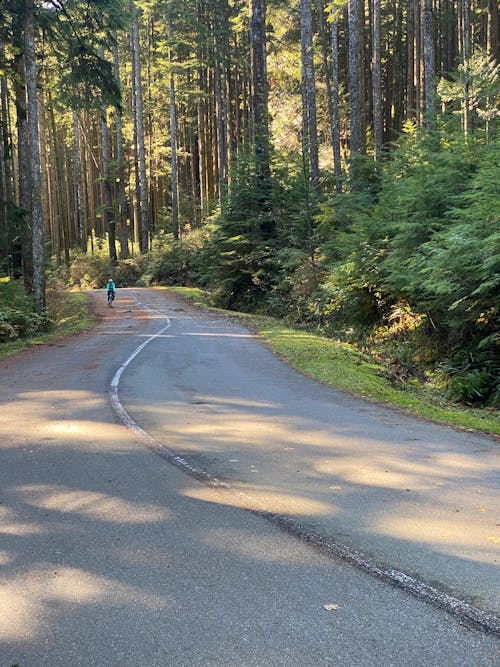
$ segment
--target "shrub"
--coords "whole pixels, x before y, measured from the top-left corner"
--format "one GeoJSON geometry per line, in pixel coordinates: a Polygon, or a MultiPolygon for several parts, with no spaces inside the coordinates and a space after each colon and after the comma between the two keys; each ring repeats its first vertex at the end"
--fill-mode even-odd
{"type": "Polygon", "coordinates": [[[3,314],[0,310],[0,342],[6,342],[12,340],[18,337],[18,335],[13,326],[9,322],[2,319],[3,314]]]}
{"type": "Polygon", "coordinates": [[[69,279],[71,285],[84,289],[95,289],[104,287],[110,276],[114,278],[116,284],[123,287],[136,285],[141,282],[145,261],[143,257],[139,257],[117,261],[115,265],[111,264],[107,251],[103,248],[93,253],[78,253],[73,260],[70,268],[69,279]]]}
{"type": "Polygon", "coordinates": [[[159,234],[145,263],[144,268],[146,276],[146,282],[153,284],[188,286],[203,284],[201,267],[204,262],[205,243],[207,243],[208,235],[207,231],[197,230],[189,233],[178,240],[174,240],[170,234],[159,234]]]}

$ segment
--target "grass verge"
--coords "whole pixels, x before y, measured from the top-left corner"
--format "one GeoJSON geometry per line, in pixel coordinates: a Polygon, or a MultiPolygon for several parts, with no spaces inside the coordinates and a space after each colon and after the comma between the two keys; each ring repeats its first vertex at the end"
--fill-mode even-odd
{"type": "MultiPolygon", "coordinates": [[[[447,402],[439,392],[415,380],[400,387],[392,386],[385,376],[386,369],[352,345],[312,333],[302,329],[285,326],[280,322],[271,318],[225,311],[224,313],[242,319],[249,327],[258,332],[274,352],[297,370],[331,387],[429,419],[456,427],[500,435],[500,413],[495,410],[471,408],[447,402]]],[[[203,307],[213,307],[210,293],[196,288],[176,288],[167,289],[203,307]]]]}

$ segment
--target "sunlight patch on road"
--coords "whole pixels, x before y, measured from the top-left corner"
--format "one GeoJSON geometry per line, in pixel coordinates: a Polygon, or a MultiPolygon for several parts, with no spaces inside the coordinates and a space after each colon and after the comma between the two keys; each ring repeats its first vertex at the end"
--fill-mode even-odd
{"type": "Polygon", "coordinates": [[[117,435],[116,424],[92,421],[78,420],[73,420],[64,420],[50,421],[45,423],[42,430],[45,434],[59,437],[70,436],[72,441],[79,440],[87,442],[104,441],[112,441],[116,442],[117,435]]]}
{"type": "Polygon", "coordinates": [[[16,512],[6,507],[0,507],[0,534],[17,536],[20,537],[45,533],[45,529],[38,525],[31,523],[27,523],[19,519],[16,512]]]}
{"type": "Polygon", "coordinates": [[[422,491],[434,488],[438,485],[443,486],[450,482],[462,478],[464,471],[472,475],[489,471],[487,463],[483,461],[479,461],[472,456],[454,455],[434,455],[426,458],[424,462],[400,458],[386,455],[382,458],[374,458],[360,454],[355,456],[337,457],[332,459],[320,461],[314,464],[315,470],[321,474],[334,476],[350,483],[371,487],[399,490],[408,488],[414,491],[422,491]]]}
{"type": "Polygon", "coordinates": [[[0,534],[11,535],[20,537],[32,535],[38,535],[47,532],[39,526],[34,524],[18,523],[2,523],[0,526],[0,534]]]}
{"type": "Polygon", "coordinates": [[[173,513],[165,508],[156,505],[130,502],[116,496],[84,490],[77,490],[55,485],[28,485],[15,488],[17,491],[23,494],[25,502],[32,506],[63,513],[70,513],[80,515],[104,522],[121,523],[126,524],[158,522],[174,518],[173,513]]]}
{"type": "Polygon", "coordinates": [[[35,637],[39,626],[39,611],[34,600],[30,599],[30,595],[24,595],[16,591],[13,584],[9,584],[5,586],[0,584],[0,618],[2,619],[0,625],[0,640],[5,641],[12,641],[21,640],[26,641],[35,637]]]}
{"type": "Polygon", "coordinates": [[[465,516],[457,510],[445,518],[431,517],[428,512],[424,517],[405,512],[404,516],[388,515],[377,520],[373,519],[372,528],[379,534],[418,544],[424,543],[431,546],[433,550],[448,554],[452,554],[461,559],[466,557],[474,561],[498,565],[498,559],[500,555],[500,546],[494,544],[486,537],[494,531],[493,525],[488,531],[488,527],[475,524],[470,517],[465,516]]]}
{"type": "MultiPolygon", "coordinates": [[[[243,398],[245,397],[218,396],[212,394],[208,395],[202,394],[196,394],[194,401],[202,405],[205,404],[208,406],[212,405],[219,406],[224,406],[250,408],[269,408],[273,409],[278,408],[280,404],[274,402],[243,398]]],[[[254,419],[256,415],[252,415],[252,419],[254,419]]]]}
{"type": "Polygon", "coordinates": [[[45,565],[25,571],[17,577],[5,582],[0,582],[0,641],[28,641],[57,624],[57,616],[73,612],[76,605],[98,605],[107,604],[114,609],[117,605],[135,607],[140,605],[152,611],[161,611],[168,605],[168,601],[159,595],[149,594],[140,589],[76,568],[60,566],[56,563],[45,565]]]}
{"type": "Polygon", "coordinates": [[[3,551],[0,551],[0,566],[4,566],[7,565],[13,561],[13,557],[7,552],[3,551]]]}
{"type": "Polygon", "coordinates": [[[194,499],[216,504],[222,504],[247,509],[283,514],[306,516],[336,515],[339,510],[331,504],[323,503],[297,494],[283,493],[257,486],[239,486],[235,484],[231,486],[237,493],[222,493],[220,489],[208,487],[194,487],[183,491],[183,495],[194,499]]]}

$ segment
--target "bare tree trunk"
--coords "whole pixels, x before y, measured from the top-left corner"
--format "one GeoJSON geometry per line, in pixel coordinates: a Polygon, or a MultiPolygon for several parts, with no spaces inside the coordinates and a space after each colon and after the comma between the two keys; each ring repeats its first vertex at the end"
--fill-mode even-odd
{"type": "MultiPolygon", "coordinates": [[[[113,265],[117,262],[116,243],[116,224],[112,201],[112,195],[110,175],[110,139],[107,118],[107,109],[105,103],[101,104],[101,133],[102,167],[103,200],[105,228],[108,235],[109,255],[111,264],[113,265]]],[[[101,58],[104,58],[104,48],[101,46],[101,58]]]]}
{"type": "Polygon", "coordinates": [[[226,148],[227,142],[226,131],[226,107],[223,96],[223,90],[222,73],[217,52],[216,50],[215,55],[215,69],[214,74],[215,96],[216,119],[217,141],[218,193],[221,203],[224,199],[226,190],[227,176],[227,152],[226,148]]]}
{"type": "Polygon", "coordinates": [[[42,311],[45,307],[44,247],[43,242],[44,223],[43,219],[41,165],[38,120],[37,77],[35,38],[35,9],[33,0],[25,0],[25,61],[29,142],[30,167],[29,171],[31,196],[31,216],[33,259],[33,290],[37,311],[42,311]]]}
{"type": "Polygon", "coordinates": [[[110,182],[109,155],[109,132],[107,122],[107,114],[104,104],[101,110],[101,129],[102,151],[102,167],[103,179],[104,211],[105,227],[108,234],[109,255],[111,263],[115,264],[117,260],[116,248],[115,223],[112,207],[111,187],[110,182]]]}
{"type": "Polygon", "coordinates": [[[374,149],[376,162],[380,161],[382,148],[382,128],[381,75],[381,45],[380,22],[380,0],[373,0],[373,49],[372,72],[373,106],[374,149]]]}
{"type": "Polygon", "coordinates": [[[140,252],[141,246],[141,231],[140,208],[141,195],[139,171],[139,157],[138,144],[136,94],[136,78],[134,73],[135,69],[134,42],[134,29],[132,23],[130,29],[131,74],[131,101],[133,124],[133,146],[134,160],[133,164],[134,182],[133,194],[130,199],[133,203],[133,216],[134,244],[138,246],[140,252]]]}
{"type": "MultiPolygon", "coordinates": [[[[48,165],[52,166],[50,160],[49,141],[51,129],[47,121],[50,117],[46,112],[47,106],[44,97],[44,91],[39,91],[39,127],[40,147],[41,163],[46,166],[42,171],[42,196],[43,216],[45,224],[45,235],[49,242],[49,247],[48,252],[51,257],[54,254],[55,244],[53,243],[54,235],[53,223],[54,219],[53,209],[54,203],[52,195],[52,184],[51,180],[54,169],[49,168],[48,165]]],[[[60,256],[57,256],[58,266],[60,266],[60,256]]]]}
{"type": "Polygon", "coordinates": [[[212,21],[214,68],[215,105],[216,117],[217,143],[217,158],[218,180],[219,200],[223,202],[226,195],[228,179],[228,134],[227,130],[228,118],[228,107],[226,97],[227,83],[226,79],[227,67],[227,50],[225,42],[228,29],[226,25],[227,9],[227,0],[216,0],[212,14],[212,21]]]}
{"type": "Polygon", "coordinates": [[[425,122],[428,129],[431,130],[435,129],[435,86],[434,82],[435,70],[434,39],[433,33],[434,25],[432,0],[424,0],[423,32],[424,52],[424,75],[425,97],[425,122]]]}
{"type": "Polygon", "coordinates": [[[407,76],[406,111],[407,118],[411,118],[415,110],[415,11],[414,0],[408,0],[407,19],[407,76]]]}
{"type": "Polygon", "coordinates": [[[48,220],[51,244],[51,251],[56,257],[57,267],[62,265],[60,224],[59,203],[57,196],[57,188],[58,168],[57,161],[52,153],[53,149],[51,142],[53,134],[53,129],[51,125],[51,116],[49,115],[47,126],[47,139],[43,145],[45,164],[51,165],[51,169],[46,169],[46,182],[48,206],[48,220]]]}
{"type": "MultiPolygon", "coordinates": [[[[200,191],[200,212],[203,220],[208,211],[208,198],[207,167],[206,145],[205,134],[206,129],[205,120],[205,104],[200,95],[197,105],[197,126],[199,175],[198,175],[200,191]]],[[[204,78],[202,73],[202,69],[200,66],[199,78],[200,86],[200,90],[203,90],[204,78]]]]}
{"type": "Polygon", "coordinates": [[[256,163],[257,175],[262,194],[262,199],[267,201],[270,173],[269,130],[268,117],[268,93],[266,55],[265,6],[264,0],[251,0],[252,12],[250,26],[250,36],[252,59],[252,76],[253,88],[252,111],[254,152],[256,163]]]}
{"type": "MultiPolygon", "coordinates": [[[[1,221],[1,228],[10,265],[10,258],[12,254],[12,237],[14,232],[9,222],[9,208],[14,206],[15,197],[13,176],[12,147],[12,143],[10,133],[10,122],[7,83],[7,78],[4,72],[0,76],[0,94],[1,98],[0,117],[0,168],[1,172],[0,179],[1,221]]],[[[0,43],[0,69],[4,67],[5,54],[3,46],[0,43]]],[[[11,270],[12,266],[7,266],[9,275],[12,275],[11,270]]]]}
{"type": "MultiPolygon", "coordinates": [[[[120,256],[123,260],[128,257],[128,239],[127,228],[128,210],[126,196],[126,188],[125,167],[123,143],[123,135],[122,108],[118,105],[115,110],[116,112],[116,119],[115,124],[117,154],[116,154],[118,173],[118,196],[119,218],[120,256]]],[[[115,77],[120,86],[120,76],[118,46],[116,36],[113,45],[113,57],[115,77]]]]}
{"type": "Polygon", "coordinates": [[[170,134],[171,156],[171,189],[172,201],[171,205],[172,215],[172,232],[175,240],[179,238],[179,204],[178,181],[177,139],[177,125],[175,99],[175,86],[174,75],[172,67],[172,56],[171,47],[173,36],[171,9],[169,4],[168,15],[168,28],[169,46],[168,53],[170,68],[169,97],[170,113],[170,134]]]}
{"type": "Polygon", "coordinates": [[[470,131],[470,67],[471,45],[470,12],[470,0],[459,0],[462,4],[463,27],[462,44],[464,79],[464,92],[463,115],[463,127],[465,139],[468,139],[470,131]]]}
{"type": "Polygon", "coordinates": [[[308,174],[313,191],[317,194],[319,190],[319,170],[316,101],[315,78],[313,55],[311,0],[300,0],[301,53],[302,77],[302,103],[303,125],[303,145],[305,164],[309,167],[308,174]]]}
{"type": "Polygon", "coordinates": [[[338,37],[338,10],[332,8],[331,35],[332,67],[332,141],[334,161],[334,170],[335,176],[336,190],[339,194],[342,189],[342,172],[341,157],[340,134],[340,118],[339,107],[340,103],[339,92],[339,60],[338,37]]]}
{"type": "Polygon", "coordinates": [[[78,114],[74,109],[73,114],[74,151],[75,177],[76,207],[77,225],[78,243],[83,253],[87,252],[87,244],[84,213],[83,206],[83,177],[81,157],[81,149],[80,132],[78,114]]]}
{"type": "Polygon", "coordinates": [[[46,105],[46,112],[48,115],[48,139],[46,148],[47,154],[47,164],[50,163],[51,167],[48,171],[48,188],[50,192],[50,225],[52,246],[56,256],[58,266],[62,266],[62,252],[65,238],[63,222],[62,221],[63,206],[59,192],[62,179],[62,168],[60,154],[58,147],[60,143],[57,138],[53,106],[51,102],[51,93],[49,89],[47,94],[48,102],[46,105]]]}
{"type": "MultiPolygon", "coordinates": [[[[22,273],[26,292],[33,292],[33,248],[31,218],[31,196],[29,172],[30,168],[29,145],[29,135],[27,109],[25,59],[21,54],[25,51],[23,46],[18,44],[21,53],[16,56],[16,74],[14,82],[17,126],[18,160],[18,204],[23,214],[22,247],[22,260],[20,258],[19,265],[22,261],[22,273]]],[[[20,21],[16,28],[16,34],[23,35],[24,27],[20,21]]],[[[15,274],[16,266],[10,266],[11,271],[15,274]]]]}
{"type": "Polygon", "coordinates": [[[142,83],[140,63],[140,47],[139,32],[138,13],[136,7],[131,3],[132,7],[133,17],[131,29],[133,45],[133,75],[135,86],[135,104],[137,135],[137,144],[139,163],[138,167],[139,177],[140,201],[140,248],[142,253],[147,253],[149,244],[148,233],[148,207],[145,146],[144,120],[143,105],[142,83]]]}
{"type": "Polygon", "coordinates": [[[356,186],[356,156],[361,155],[363,151],[362,122],[362,108],[361,101],[359,55],[360,51],[360,33],[358,17],[359,15],[359,0],[348,0],[348,7],[349,35],[349,56],[348,60],[349,64],[349,77],[348,81],[349,97],[350,148],[351,170],[351,188],[356,186]]]}

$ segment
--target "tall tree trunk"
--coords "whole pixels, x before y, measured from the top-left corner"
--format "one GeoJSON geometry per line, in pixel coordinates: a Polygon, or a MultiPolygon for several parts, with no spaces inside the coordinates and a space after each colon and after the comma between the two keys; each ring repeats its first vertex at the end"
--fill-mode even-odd
{"type": "MultiPolygon", "coordinates": [[[[119,220],[120,256],[123,260],[128,257],[128,238],[127,227],[128,211],[126,195],[126,183],[125,166],[123,142],[123,115],[121,103],[115,107],[116,117],[115,123],[116,141],[116,155],[118,174],[118,198],[119,220]]],[[[119,85],[121,85],[120,78],[119,58],[117,38],[115,37],[113,44],[113,57],[115,77],[119,85]]]]}
{"type": "MultiPolygon", "coordinates": [[[[253,88],[252,111],[253,142],[258,184],[261,194],[261,203],[264,207],[268,205],[270,178],[270,161],[269,138],[268,109],[268,91],[266,57],[265,4],[264,0],[251,0],[251,7],[252,11],[250,25],[250,36],[252,60],[252,78],[253,88]]],[[[265,234],[271,233],[271,229],[264,229],[265,234]]]]}
{"type": "Polygon", "coordinates": [[[30,167],[29,171],[31,196],[31,216],[33,259],[33,290],[36,306],[40,313],[45,307],[44,245],[43,243],[44,223],[43,219],[41,165],[38,120],[37,75],[35,38],[35,9],[33,0],[25,0],[25,23],[24,27],[25,45],[25,61],[29,142],[30,167]]]}
{"type": "MultiPolygon", "coordinates": [[[[5,54],[3,45],[0,45],[0,69],[4,70],[0,77],[0,168],[1,172],[0,179],[0,196],[1,204],[0,225],[5,246],[7,258],[10,258],[12,254],[12,242],[15,231],[10,223],[9,216],[9,211],[14,205],[15,197],[14,186],[12,139],[11,141],[10,128],[9,103],[8,97],[7,80],[4,68],[5,64],[5,54]]],[[[12,275],[10,266],[7,267],[9,275],[12,275]]]]}
{"type": "Polygon", "coordinates": [[[435,130],[435,86],[434,82],[435,70],[434,39],[433,0],[424,0],[423,32],[424,54],[424,75],[425,97],[425,122],[428,130],[435,130]]]}
{"type": "MultiPolygon", "coordinates": [[[[136,97],[135,57],[134,53],[135,49],[134,26],[131,22],[130,29],[131,76],[131,101],[133,124],[133,163],[134,183],[133,196],[130,197],[133,204],[133,216],[134,244],[141,250],[141,222],[140,207],[141,195],[139,169],[138,131],[136,97]]],[[[131,13],[132,11],[132,2],[131,4],[131,13]]]]}
{"type": "Polygon", "coordinates": [[[107,122],[107,117],[106,108],[103,104],[101,111],[101,130],[102,152],[103,195],[103,202],[105,227],[108,234],[109,254],[111,265],[115,264],[117,260],[116,247],[116,239],[114,214],[112,204],[109,159],[110,161],[109,132],[107,122]]]}
{"type": "Polygon", "coordinates": [[[60,142],[58,141],[53,106],[51,100],[51,93],[49,89],[47,96],[47,102],[45,106],[48,117],[48,139],[46,148],[47,152],[47,164],[52,165],[48,172],[48,188],[50,192],[50,219],[51,239],[53,250],[56,254],[56,258],[58,266],[62,265],[62,251],[65,246],[65,228],[63,224],[63,203],[60,194],[60,189],[62,181],[62,161],[60,153],[60,142]]]}
{"type": "Polygon", "coordinates": [[[408,0],[406,37],[407,43],[407,67],[406,98],[406,114],[407,118],[411,118],[414,114],[416,105],[415,102],[415,7],[414,0],[408,0]]]}
{"type": "Polygon", "coordinates": [[[308,175],[313,191],[318,195],[319,189],[319,169],[317,124],[315,78],[313,55],[311,0],[300,0],[301,55],[303,133],[303,149],[305,162],[308,167],[308,175]]]}
{"type": "Polygon", "coordinates": [[[74,109],[73,114],[74,152],[75,178],[76,207],[78,244],[84,254],[87,250],[87,245],[83,200],[83,177],[81,157],[81,149],[80,132],[78,114],[74,109]]]}
{"type": "Polygon", "coordinates": [[[362,108],[360,84],[360,45],[359,10],[359,4],[360,0],[348,0],[349,39],[348,52],[349,74],[348,82],[349,98],[350,153],[351,165],[351,188],[355,188],[357,179],[356,166],[356,157],[362,154],[363,150],[362,121],[362,108]]]}
{"type": "MultiPolygon", "coordinates": [[[[102,159],[102,174],[103,196],[104,219],[105,227],[108,236],[109,254],[111,265],[115,265],[117,260],[116,245],[116,225],[114,208],[112,202],[112,195],[110,171],[110,138],[108,126],[106,104],[103,102],[101,106],[101,137],[102,159]]],[[[104,58],[104,50],[101,46],[101,58],[104,58]]]]}
{"type": "Polygon", "coordinates": [[[464,80],[463,127],[465,139],[468,139],[470,131],[470,88],[471,84],[470,77],[471,36],[470,15],[470,0],[460,0],[462,8],[463,25],[462,34],[462,44],[464,80]]]}
{"type": "Polygon", "coordinates": [[[338,9],[332,8],[331,33],[332,69],[332,142],[333,150],[336,190],[339,194],[342,189],[342,174],[341,157],[340,134],[340,118],[339,71],[338,27],[338,9]]]}
{"type": "MultiPolygon", "coordinates": [[[[331,137],[333,138],[333,107],[332,84],[331,76],[332,72],[329,63],[329,57],[331,54],[331,34],[327,29],[327,17],[324,0],[317,0],[318,20],[318,27],[321,47],[322,63],[322,71],[325,85],[327,101],[327,105],[331,137]]],[[[332,146],[333,148],[333,139],[332,146]]]]}
{"type": "MultiPolygon", "coordinates": [[[[197,147],[199,159],[198,158],[199,172],[198,176],[200,191],[200,213],[203,220],[208,212],[208,173],[206,139],[205,132],[206,134],[205,112],[206,106],[204,100],[200,94],[197,104],[197,135],[198,143],[197,147]]],[[[198,79],[201,91],[205,92],[205,79],[203,67],[200,67],[198,79]]]]}
{"type": "Polygon", "coordinates": [[[387,111],[385,115],[391,120],[382,127],[383,138],[383,143],[395,140],[399,135],[403,126],[405,115],[405,94],[406,84],[405,67],[406,59],[405,50],[406,46],[404,42],[403,29],[403,7],[408,5],[407,0],[395,0],[394,5],[394,40],[396,45],[394,52],[394,64],[392,68],[391,86],[392,98],[387,91],[384,98],[384,92],[382,92],[382,104],[385,104],[387,111]]]}
{"type": "Polygon", "coordinates": [[[415,23],[414,27],[415,33],[415,50],[414,65],[415,71],[414,75],[415,87],[415,104],[417,121],[419,125],[423,125],[424,107],[424,101],[423,68],[422,64],[423,58],[423,52],[422,43],[423,39],[422,20],[422,13],[421,0],[414,0],[414,19],[415,23]]]}
{"type": "Polygon", "coordinates": [[[226,41],[229,30],[227,23],[227,0],[218,0],[214,4],[212,19],[214,66],[215,105],[216,115],[218,183],[219,199],[223,203],[226,194],[228,179],[228,106],[226,96],[227,83],[226,79],[227,69],[227,50],[226,41]]]}
{"type": "Polygon", "coordinates": [[[137,136],[137,144],[139,167],[140,211],[140,248],[142,253],[146,253],[149,247],[148,230],[148,208],[146,166],[145,149],[145,140],[142,83],[140,60],[140,48],[139,31],[138,12],[133,2],[131,3],[133,16],[131,29],[133,41],[133,75],[135,86],[135,105],[137,136]]]}
{"type": "Polygon", "coordinates": [[[175,84],[172,59],[172,49],[173,35],[171,7],[169,2],[168,13],[168,31],[169,43],[168,54],[170,67],[169,84],[170,127],[171,165],[171,197],[172,201],[171,205],[172,215],[172,231],[174,239],[179,239],[179,203],[178,180],[177,138],[177,127],[175,93],[175,84]]]}
{"type": "Polygon", "coordinates": [[[380,161],[382,148],[382,126],[381,73],[381,38],[380,15],[380,0],[373,0],[373,45],[372,68],[373,109],[374,148],[375,161],[380,161]]]}
{"type": "MultiPolygon", "coordinates": [[[[22,260],[20,256],[16,262],[16,256],[21,254],[13,251],[12,256],[15,265],[10,267],[14,276],[19,271],[18,276],[22,272],[26,292],[33,292],[33,245],[31,219],[30,210],[31,212],[30,167],[29,136],[27,108],[25,58],[24,54],[24,45],[18,44],[19,52],[15,61],[16,69],[14,81],[17,131],[18,185],[18,204],[21,210],[23,217],[21,240],[22,250],[22,260]]],[[[24,35],[24,28],[21,13],[16,21],[15,36],[24,35]]]]}
{"type": "Polygon", "coordinates": [[[45,123],[47,130],[46,140],[42,142],[42,148],[44,156],[44,161],[46,165],[50,164],[50,168],[45,170],[47,198],[48,223],[51,245],[51,252],[56,258],[57,266],[62,266],[61,241],[59,223],[59,203],[57,195],[58,164],[53,152],[53,136],[52,115],[45,105],[45,115],[48,117],[45,123]]]}

